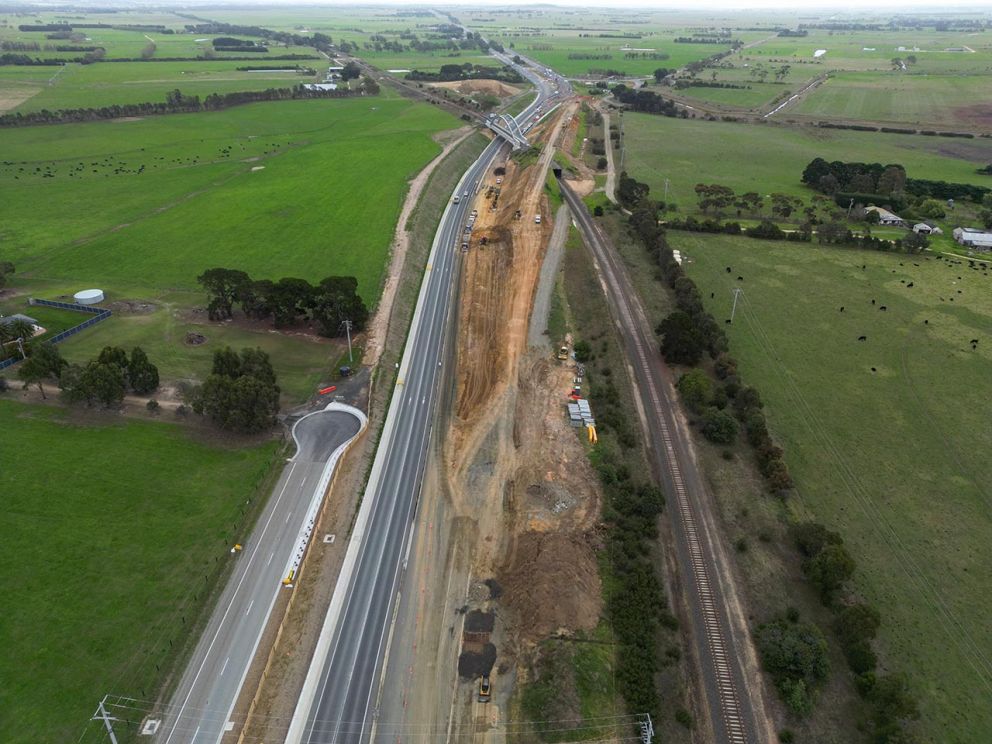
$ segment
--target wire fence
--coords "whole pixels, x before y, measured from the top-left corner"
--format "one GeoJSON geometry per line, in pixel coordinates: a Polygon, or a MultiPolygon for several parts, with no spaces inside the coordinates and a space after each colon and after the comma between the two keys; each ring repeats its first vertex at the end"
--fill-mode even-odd
{"type": "MultiPolygon", "coordinates": [[[[93,316],[84,321],[55,335],[46,341],[56,345],[66,339],[112,316],[112,311],[103,307],[83,305],[35,298],[29,298],[29,305],[49,307],[87,314],[93,316]]],[[[21,361],[19,357],[12,357],[0,362],[0,370],[5,369],[21,361]]]]}

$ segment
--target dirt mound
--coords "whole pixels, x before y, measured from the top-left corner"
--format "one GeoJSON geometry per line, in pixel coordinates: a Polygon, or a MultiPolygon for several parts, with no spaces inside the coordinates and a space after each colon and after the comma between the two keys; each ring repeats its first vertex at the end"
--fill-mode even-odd
{"type": "Polygon", "coordinates": [[[480,93],[505,98],[515,95],[520,92],[520,89],[497,80],[484,79],[456,81],[441,83],[436,83],[432,86],[455,91],[463,95],[469,95],[480,93]]]}
{"type": "Polygon", "coordinates": [[[495,663],[497,654],[495,645],[491,643],[486,645],[481,653],[464,652],[459,656],[458,663],[458,672],[461,677],[465,679],[472,679],[484,675],[488,675],[491,671],[495,663]]]}
{"type": "Polygon", "coordinates": [[[486,612],[479,610],[472,610],[466,614],[464,629],[467,632],[492,632],[495,624],[495,614],[492,612],[486,612]]]}
{"type": "Polygon", "coordinates": [[[207,339],[204,335],[194,332],[187,332],[185,339],[185,344],[195,346],[205,343],[207,339]]]}
{"type": "Polygon", "coordinates": [[[114,313],[123,314],[148,314],[153,312],[158,308],[155,304],[148,302],[136,300],[119,300],[110,304],[110,308],[114,313]]]}
{"type": "Polygon", "coordinates": [[[595,541],[591,534],[546,533],[530,531],[522,534],[515,540],[501,574],[500,580],[504,590],[502,601],[512,613],[516,622],[515,634],[518,638],[536,641],[547,637],[561,629],[576,630],[593,628],[598,622],[601,610],[601,589],[594,547],[595,541]]]}

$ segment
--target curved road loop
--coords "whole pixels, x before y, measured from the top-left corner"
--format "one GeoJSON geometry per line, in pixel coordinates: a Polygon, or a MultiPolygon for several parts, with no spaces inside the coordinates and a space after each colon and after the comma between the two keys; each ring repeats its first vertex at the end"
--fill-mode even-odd
{"type": "Polygon", "coordinates": [[[744,617],[729,610],[736,593],[713,526],[706,520],[707,508],[700,503],[709,500],[704,483],[694,464],[686,434],[676,420],[669,375],[658,353],[655,335],[618,254],[592,220],[584,204],[563,180],[560,189],[595,260],[634,378],[634,393],[640,400],[652,463],[670,501],[676,506],[672,517],[678,561],[689,607],[701,674],[716,743],[756,744],[774,740],[765,723],[760,694],[750,686],[745,661],[748,656],[748,631],[744,617]]]}
{"type": "Polygon", "coordinates": [[[366,417],[360,410],[332,402],[325,409],[305,416],[294,424],[292,432],[298,451],[289,461],[252,534],[236,558],[237,566],[226,586],[166,711],[156,739],[160,744],[214,744],[222,739],[280,590],[285,591],[281,583],[299,548],[300,534],[306,532],[313,505],[322,501],[337,462],[350,443],[366,426],[366,417]]]}

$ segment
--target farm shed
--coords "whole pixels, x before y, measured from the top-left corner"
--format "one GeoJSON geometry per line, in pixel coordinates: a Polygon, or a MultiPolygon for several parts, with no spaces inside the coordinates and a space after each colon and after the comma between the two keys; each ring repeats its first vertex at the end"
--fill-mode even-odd
{"type": "Polygon", "coordinates": [[[954,229],[953,234],[955,241],[964,246],[983,251],[992,250],[992,233],[972,228],[965,228],[959,227],[954,229]]]}

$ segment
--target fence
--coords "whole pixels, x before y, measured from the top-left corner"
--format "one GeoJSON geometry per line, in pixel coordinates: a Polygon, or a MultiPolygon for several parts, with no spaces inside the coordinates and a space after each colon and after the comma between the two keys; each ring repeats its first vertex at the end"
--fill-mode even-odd
{"type": "MultiPolygon", "coordinates": [[[[57,334],[48,340],[51,344],[56,344],[108,318],[112,315],[112,311],[103,307],[82,305],[34,298],[30,298],[28,304],[49,307],[87,314],[92,316],[81,323],[57,334]]],[[[0,362],[0,371],[22,360],[15,357],[0,362]]]]}

